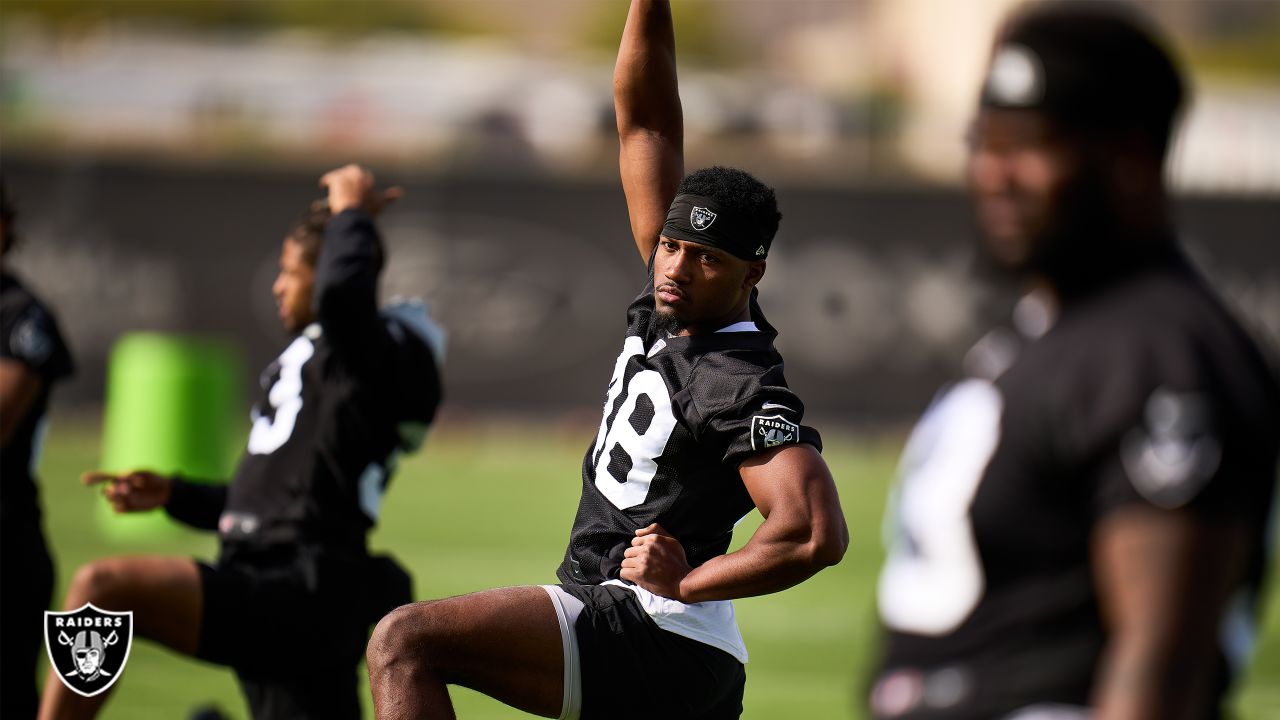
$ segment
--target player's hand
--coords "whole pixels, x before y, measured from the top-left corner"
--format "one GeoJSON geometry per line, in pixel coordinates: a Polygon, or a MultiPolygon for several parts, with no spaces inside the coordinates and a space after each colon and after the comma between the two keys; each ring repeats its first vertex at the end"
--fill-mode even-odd
{"type": "Polygon", "coordinates": [[[173,479],[144,470],[137,470],[119,474],[99,471],[85,472],[81,478],[82,483],[89,486],[101,484],[103,495],[117,513],[144,511],[164,506],[169,501],[173,479]]]}
{"type": "Polygon", "coordinates": [[[682,580],[692,571],[681,543],[656,523],[636,531],[636,536],[632,541],[632,546],[625,551],[620,575],[622,579],[632,582],[653,593],[668,598],[683,601],[680,589],[682,580]]]}
{"type": "Polygon", "coordinates": [[[402,195],[402,189],[394,187],[383,190],[376,186],[374,175],[366,169],[356,164],[350,164],[331,171],[322,176],[319,185],[328,189],[328,203],[331,213],[335,215],[345,210],[356,208],[361,209],[373,216],[377,216],[384,208],[402,195]]]}

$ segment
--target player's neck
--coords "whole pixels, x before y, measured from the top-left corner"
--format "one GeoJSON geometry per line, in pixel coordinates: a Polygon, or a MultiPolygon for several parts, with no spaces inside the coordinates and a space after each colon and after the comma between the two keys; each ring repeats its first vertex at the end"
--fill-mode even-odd
{"type": "Polygon", "coordinates": [[[732,312],[721,317],[686,326],[678,332],[675,336],[684,336],[714,333],[721,329],[739,322],[751,320],[749,301],[745,301],[742,305],[732,312]]]}

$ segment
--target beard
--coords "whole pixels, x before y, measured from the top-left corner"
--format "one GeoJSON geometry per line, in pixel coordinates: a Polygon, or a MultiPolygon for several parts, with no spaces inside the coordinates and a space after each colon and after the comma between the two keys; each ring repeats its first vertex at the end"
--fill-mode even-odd
{"type": "Polygon", "coordinates": [[[982,241],[981,230],[975,222],[976,237],[980,240],[976,265],[979,276],[998,282],[1022,280],[1030,276],[1044,277],[1063,295],[1083,293],[1105,281],[1130,264],[1129,257],[1133,252],[1133,238],[1125,237],[1116,198],[1110,194],[1100,168],[1086,166],[1055,198],[1044,225],[1029,239],[1026,256],[1016,263],[1000,262],[982,241]]]}
{"type": "Polygon", "coordinates": [[[677,335],[687,327],[687,323],[670,311],[665,311],[655,308],[655,313],[653,323],[654,329],[669,336],[677,335]]]}
{"type": "Polygon", "coordinates": [[[1066,189],[1057,205],[1051,222],[1036,240],[1033,254],[1029,259],[1030,269],[1045,276],[1065,294],[1091,287],[1114,271],[1116,262],[1128,249],[1129,238],[1119,237],[1122,225],[1114,198],[1109,194],[1098,172],[1085,171],[1066,189]]]}

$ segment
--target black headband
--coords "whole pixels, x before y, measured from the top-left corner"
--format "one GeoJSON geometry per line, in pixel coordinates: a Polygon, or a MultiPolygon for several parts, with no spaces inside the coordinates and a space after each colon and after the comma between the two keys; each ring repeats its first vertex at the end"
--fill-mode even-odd
{"type": "Polygon", "coordinates": [[[680,194],[672,201],[662,232],[665,237],[703,244],[722,249],[741,259],[752,261],[766,259],[773,238],[765,235],[758,227],[754,227],[749,221],[722,210],[714,200],[701,196],[689,194],[680,194]]]}

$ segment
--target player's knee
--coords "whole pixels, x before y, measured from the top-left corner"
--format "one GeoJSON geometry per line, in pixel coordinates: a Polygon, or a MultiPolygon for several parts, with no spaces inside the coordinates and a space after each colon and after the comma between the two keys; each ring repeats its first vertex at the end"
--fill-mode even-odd
{"type": "Polygon", "coordinates": [[[124,575],[117,561],[110,559],[93,561],[82,566],[74,573],[70,586],[69,597],[98,604],[110,603],[117,593],[124,575]]]}
{"type": "Polygon", "coordinates": [[[367,647],[366,657],[370,670],[391,665],[402,665],[406,664],[427,665],[425,650],[430,633],[430,603],[415,603],[397,608],[382,618],[375,627],[367,647]]]}

